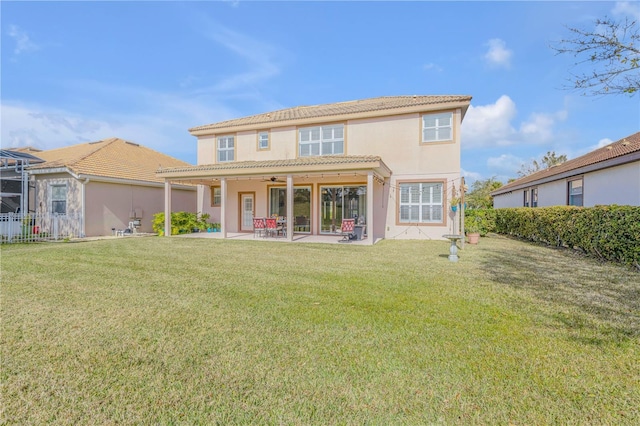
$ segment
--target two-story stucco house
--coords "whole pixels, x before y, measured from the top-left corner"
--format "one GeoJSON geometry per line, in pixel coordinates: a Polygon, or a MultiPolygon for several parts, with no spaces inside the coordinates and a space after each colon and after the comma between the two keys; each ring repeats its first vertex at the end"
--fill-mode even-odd
{"type": "Polygon", "coordinates": [[[339,233],[342,219],[354,218],[366,227],[366,237],[369,245],[382,238],[423,239],[440,239],[452,229],[447,202],[448,188],[460,181],[460,127],[471,100],[471,96],[392,96],[313,106],[296,107],[190,128],[190,133],[197,137],[197,166],[165,168],[157,173],[165,182],[165,214],[169,217],[172,185],[179,183],[196,183],[202,185],[198,198],[198,210],[221,222],[223,238],[229,233],[253,232],[253,217],[279,216],[286,217],[287,238],[291,240],[294,234],[330,235],[339,233]]]}
{"type": "Polygon", "coordinates": [[[520,207],[544,207],[562,205],[571,205],[588,207],[611,204],[640,206],[640,131],[608,145],[556,166],[542,170],[514,181],[492,192],[495,208],[520,207]]]}

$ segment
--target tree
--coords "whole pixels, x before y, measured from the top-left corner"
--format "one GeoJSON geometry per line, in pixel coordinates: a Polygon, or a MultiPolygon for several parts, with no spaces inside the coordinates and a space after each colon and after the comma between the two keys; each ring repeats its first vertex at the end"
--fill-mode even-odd
{"type": "Polygon", "coordinates": [[[471,191],[465,194],[465,201],[469,208],[493,208],[493,197],[489,194],[493,191],[501,187],[502,183],[496,180],[494,176],[485,180],[478,180],[473,183],[471,191]]]}
{"type": "Polygon", "coordinates": [[[534,158],[530,164],[523,164],[518,172],[519,177],[523,177],[544,169],[557,165],[561,164],[567,160],[567,156],[563,154],[558,156],[556,155],[555,151],[549,151],[542,157],[543,158],[539,161],[534,158]]]}
{"type": "Polygon", "coordinates": [[[587,65],[593,69],[572,74],[571,83],[568,87],[595,95],[614,94],[627,94],[632,96],[640,91],[640,36],[638,26],[638,21],[631,21],[627,18],[623,21],[615,21],[605,17],[603,20],[597,19],[593,31],[567,27],[576,38],[560,40],[557,45],[550,47],[558,54],[572,54],[577,58],[576,67],[587,65]]]}

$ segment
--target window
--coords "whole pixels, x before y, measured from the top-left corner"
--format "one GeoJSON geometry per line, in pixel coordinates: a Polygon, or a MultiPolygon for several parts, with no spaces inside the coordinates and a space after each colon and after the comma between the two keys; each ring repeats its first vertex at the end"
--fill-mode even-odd
{"type": "Polygon", "coordinates": [[[583,206],[583,180],[581,177],[580,179],[574,180],[568,182],[568,205],[577,206],[583,206]]]}
{"type": "Polygon", "coordinates": [[[536,188],[532,188],[531,191],[531,207],[537,207],[538,205],[538,189],[536,188]]]}
{"type": "Polygon", "coordinates": [[[444,184],[441,182],[414,182],[410,183],[400,183],[399,220],[400,223],[443,223],[444,212],[443,207],[443,188],[444,184]]]}
{"type": "Polygon", "coordinates": [[[453,140],[453,115],[452,111],[447,113],[433,114],[424,115],[422,118],[422,142],[425,143],[429,142],[448,141],[453,140]]]}
{"type": "Polygon", "coordinates": [[[213,207],[217,207],[221,205],[221,187],[219,186],[213,186],[215,187],[211,187],[211,206],[213,207]]]}
{"type": "Polygon", "coordinates": [[[336,155],[344,153],[344,125],[338,124],[339,125],[319,126],[299,129],[299,157],[329,155],[336,155]]]}
{"type": "Polygon", "coordinates": [[[260,131],[262,132],[258,132],[258,149],[260,150],[264,150],[269,149],[269,133],[266,131],[260,131]]]}
{"type": "Polygon", "coordinates": [[[523,195],[524,196],[523,205],[525,207],[529,207],[529,190],[524,190],[523,195]]]}
{"type": "Polygon", "coordinates": [[[217,150],[218,162],[227,162],[234,161],[234,136],[226,136],[222,137],[218,137],[217,142],[217,150]]]}
{"type": "Polygon", "coordinates": [[[56,184],[51,186],[51,212],[59,214],[66,214],[67,198],[67,184],[56,184]]]}

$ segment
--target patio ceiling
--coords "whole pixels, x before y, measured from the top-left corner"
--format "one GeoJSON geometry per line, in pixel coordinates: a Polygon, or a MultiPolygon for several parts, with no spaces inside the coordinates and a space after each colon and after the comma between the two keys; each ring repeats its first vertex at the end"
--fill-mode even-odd
{"type": "Polygon", "coordinates": [[[181,183],[190,183],[209,184],[222,178],[228,178],[247,179],[289,175],[310,177],[328,174],[350,174],[366,176],[369,171],[373,171],[374,175],[381,179],[391,177],[391,171],[379,156],[325,156],[323,157],[306,157],[294,159],[278,160],[232,162],[184,167],[178,167],[162,169],[157,171],[157,176],[170,182],[181,183]]]}

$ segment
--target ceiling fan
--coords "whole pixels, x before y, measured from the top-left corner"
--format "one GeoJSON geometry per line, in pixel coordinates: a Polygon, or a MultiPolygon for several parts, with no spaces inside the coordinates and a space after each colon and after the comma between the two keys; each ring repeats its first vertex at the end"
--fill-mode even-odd
{"type": "Polygon", "coordinates": [[[278,178],[274,176],[273,176],[269,178],[263,178],[262,182],[274,182],[272,183],[279,182],[285,182],[287,181],[278,178]]]}

